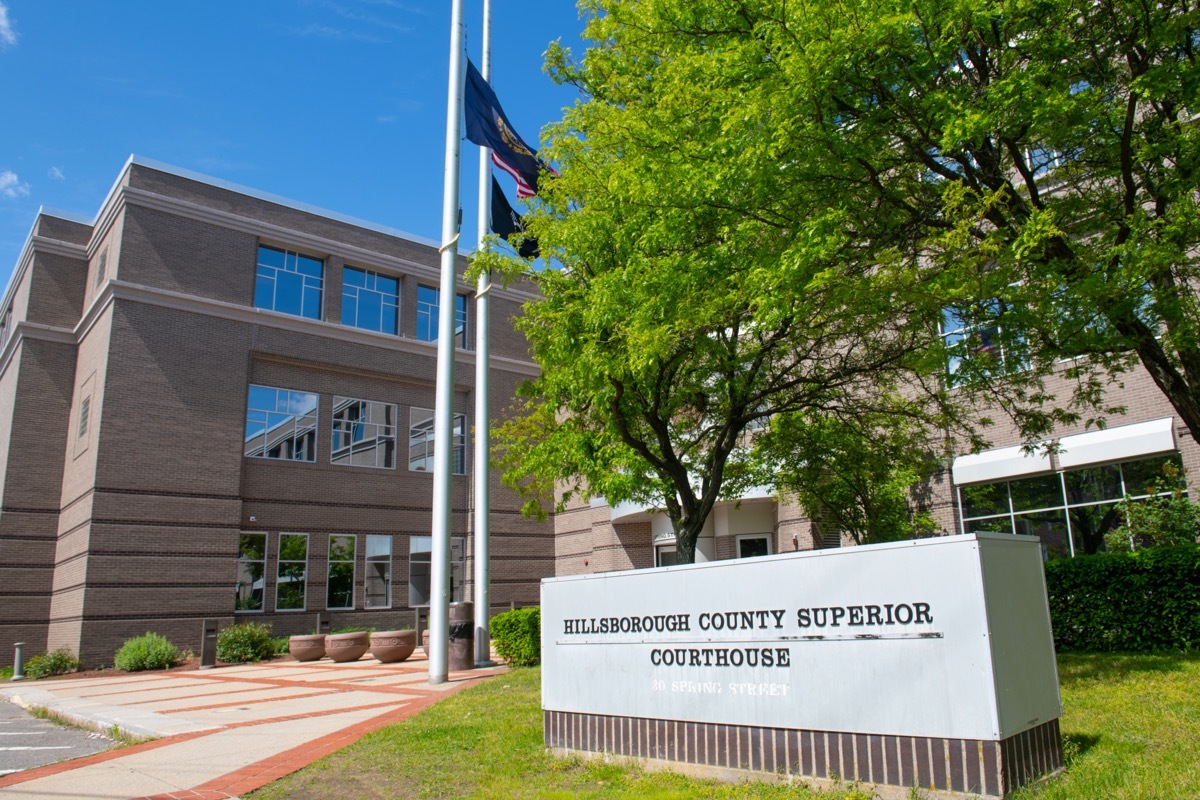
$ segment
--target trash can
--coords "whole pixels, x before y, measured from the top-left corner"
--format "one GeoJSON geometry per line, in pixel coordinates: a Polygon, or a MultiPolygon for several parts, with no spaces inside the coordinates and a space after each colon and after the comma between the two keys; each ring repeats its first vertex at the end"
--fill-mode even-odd
{"type": "Polygon", "coordinates": [[[473,602],[462,602],[449,604],[449,645],[448,668],[453,671],[474,670],[474,619],[473,602]]]}

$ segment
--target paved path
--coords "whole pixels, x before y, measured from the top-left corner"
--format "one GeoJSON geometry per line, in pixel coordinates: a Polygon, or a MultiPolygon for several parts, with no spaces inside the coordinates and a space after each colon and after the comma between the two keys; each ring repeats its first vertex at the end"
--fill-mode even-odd
{"type": "Polygon", "coordinates": [[[154,741],[0,777],[0,799],[51,800],[113,800],[186,798],[220,800],[252,791],[358,739],[370,731],[404,719],[441,698],[504,668],[452,673],[449,682],[436,687],[428,685],[427,660],[416,656],[399,664],[382,664],[372,659],[338,665],[326,659],[312,663],[280,662],[177,673],[129,675],[0,685],[0,697],[26,707],[43,706],[62,717],[106,731],[114,724],[130,735],[163,737],[154,741]]]}

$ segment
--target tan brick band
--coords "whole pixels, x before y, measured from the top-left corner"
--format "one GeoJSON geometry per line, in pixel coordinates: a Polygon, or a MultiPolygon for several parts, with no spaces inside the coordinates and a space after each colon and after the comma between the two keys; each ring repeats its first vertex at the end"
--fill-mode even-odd
{"type": "Polygon", "coordinates": [[[995,741],[857,734],[838,732],[771,728],[597,715],[545,710],[544,715],[544,744],[556,750],[606,754],[732,770],[860,782],[884,786],[913,787],[998,798],[1063,768],[1060,732],[1056,719],[999,742],[995,741]]]}

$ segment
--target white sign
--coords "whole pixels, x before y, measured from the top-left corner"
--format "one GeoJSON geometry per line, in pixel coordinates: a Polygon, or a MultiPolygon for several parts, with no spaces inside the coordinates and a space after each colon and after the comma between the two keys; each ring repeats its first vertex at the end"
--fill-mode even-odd
{"type": "Polygon", "coordinates": [[[616,573],[549,579],[542,581],[543,706],[545,710],[768,727],[999,741],[1060,716],[1061,709],[1039,542],[1035,537],[980,533],[923,540],[616,573]]]}

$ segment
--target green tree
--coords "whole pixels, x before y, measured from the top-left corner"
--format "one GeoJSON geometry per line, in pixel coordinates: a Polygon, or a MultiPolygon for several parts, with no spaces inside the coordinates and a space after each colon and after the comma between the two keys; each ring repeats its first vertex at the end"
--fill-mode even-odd
{"type": "MultiPolygon", "coordinates": [[[[529,304],[516,324],[528,337],[542,375],[524,387],[521,412],[498,431],[505,481],[528,496],[527,511],[544,510],[551,496],[563,505],[578,495],[603,495],[610,504],[634,499],[662,507],[674,525],[680,562],[693,561],[695,542],[714,504],[760,481],[773,457],[751,445],[757,429],[779,415],[836,414],[848,420],[884,414],[928,421],[938,413],[942,385],[927,378],[942,362],[928,323],[939,311],[927,289],[932,268],[913,269],[906,252],[873,250],[870,260],[845,225],[860,201],[825,182],[799,180],[811,145],[792,141],[791,120],[777,113],[780,74],[755,24],[735,6],[717,8],[681,3],[586,3],[593,46],[579,63],[552,47],[548,64],[557,79],[578,85],[586,98],[552,128],[544,153],[557,163],[561,176],[546,180],[528,223],[542,250],[563,266],[533,276],[544,299],[529,304]]],[[[526,264],[494,252],[480,256],[476,267],[521,273],[526,264]]]]}
{"type": "Polygon", "coordinates": [[[936,524],[930,513],[913,500],[941,465],[935,453],[930,453],[926,430],[901,420],[820,418],[807,415],[786,415],[773,419],[769,433],[763,437],[761,447],[781,455],[775,482],[780,489],[794,493],[804,511],[824,528],[849,535],[857,545],[910,539],[935,533],[936,524]],[[802,461],[793,457],[803,453],[802,461]]]}

